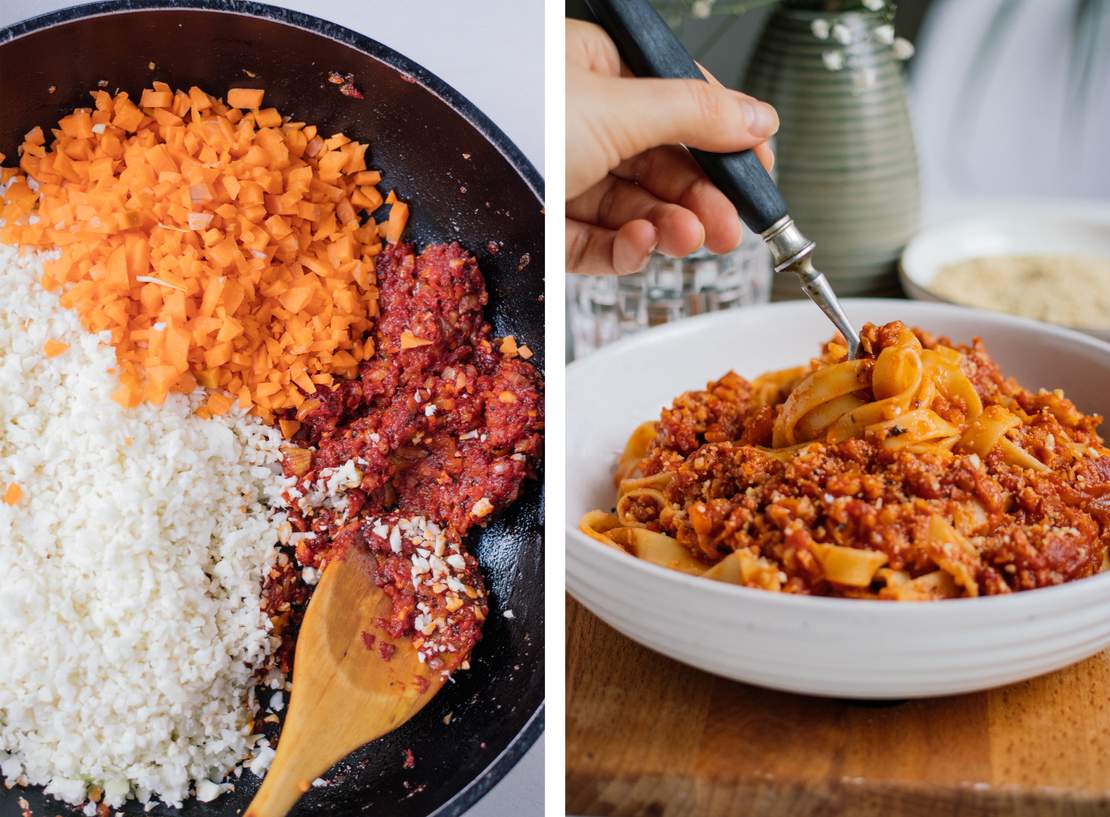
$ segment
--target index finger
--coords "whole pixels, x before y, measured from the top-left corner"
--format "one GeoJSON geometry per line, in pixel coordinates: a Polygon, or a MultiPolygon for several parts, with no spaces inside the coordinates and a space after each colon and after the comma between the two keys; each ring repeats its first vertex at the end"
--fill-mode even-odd
{"type": "Polygon", "coordinates": [[[622,163],[612,171],[615,176],[636,183],[663,201],[675,203],[693,212],[705,228],[705,246],[713,253],[726,252],[736,247],[741,238],[741,225],[735,208],[725,195],[711,183],[686,149],[672,144],[646,151],[622,163]]]}

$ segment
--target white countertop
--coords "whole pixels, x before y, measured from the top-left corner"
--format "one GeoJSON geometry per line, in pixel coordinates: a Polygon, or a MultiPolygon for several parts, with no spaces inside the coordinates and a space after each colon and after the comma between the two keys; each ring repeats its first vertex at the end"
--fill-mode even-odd
{"type": "MultiPolygon", "coordinates": [[[[290,8],[337,22],[384,43],[431,71],[464,95],[501,128],[543,175],[544,161],[544,4],[538,0],[483,0],[477,4],[438,0],[407,0],[399,4],[371,0],[355,3],[345,0],[267,0],[271,4],[290,8]]],[[[542,737],[515,768],[469,812],[466,817],[537,817],[543,813],[543,741],[542,737]]],[[[76,4],[65,0],[1,0],[0,5],[0,26],[76,4]]]]}

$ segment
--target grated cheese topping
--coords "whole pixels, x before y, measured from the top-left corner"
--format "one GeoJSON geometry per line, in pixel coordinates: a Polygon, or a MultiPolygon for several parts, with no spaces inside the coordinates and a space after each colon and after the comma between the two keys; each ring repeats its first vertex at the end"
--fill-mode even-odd
{"type": "Polygon", "coordinates": [[[277,641],[260,606],[262,580],[276,559],[280,512],[280,434],[238,410],[206,421],[192,414],[201,396],[171,395],[163,405],[123,410],[113,401],[115,354],[103,338],[83,332],[75,315],[39,286],[43,259],[0,245],[0,485],[18,483],[23,494],[15,504],[0,503],[0,773],[8,783],[28,782],[69,803],[82,804],[96,788],[113,809],[130,797],[177,806],[191,794],[208,801],[230,787],[220,780],[255,749],[252,767],[262,771],[273,754],[250,730],[256,672],[266,668],[277,641]],[[49,338],[70,348],[50,359],[41,351],[49,338]]]}
{"type": "Polygon", "coordinates": [[[1076,256],[1029,255],[1025,256],[987,256],[947,264],[939,270],[931,286],[936,293],[959,304],[1001,311],[1029,318],[1088,329],[1110,329],[1110,259],[1076,256]]]}

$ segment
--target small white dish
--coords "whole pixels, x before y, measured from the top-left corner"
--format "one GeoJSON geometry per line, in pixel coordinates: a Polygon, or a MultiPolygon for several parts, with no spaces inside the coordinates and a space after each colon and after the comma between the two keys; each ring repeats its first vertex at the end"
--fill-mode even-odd
{"type": "MultiPolygon", "coordinates": [[[[584,512],[613,506],[612,466],[632,430],[685,390],[695,389],[733,369],[745,377],[808,360],[833,331],[822,315],[807,301],[751,307],[689,319],[628,338],[567,367],[567,590],[586,607],[620,632],[660,653],[715,674],[776,689],[827,696],[874,699],[920,697],[962,693],[1019,681],[1069,665],[1110,646],[1110,574],[1008,596],[915,603],[790,596],[731,585],[670,571],[603,546],[582,534],[576,526],[584,512]]],[[[1029,388],[1060,387],[1085,411],[1110,414],[1110,344],[1052,325],[942,304],[894,300],[845,300],[847,315],[857,323],[899,320],[963,342],[980,335],[1004,371],[1029,388]]]]}
{"type": "MultiPolygon", "coordinates": [[[[1006,200],[985,200],[966,204],[945,220],[923,228],[907,245],[899,264],[900,280],[907,294],[913,299],[949,303],[954,301],[934,292],[931,287],[938,272],[947,264],[979,257],[1021,255],[1053,255],[1110,257],[1110,206],[1098,203],[1068,200],[1054,201],[1010,199],[1006,200]]],[[[1081,328],[1077,330],[1110,341],[1110,329],[1081,328]]]]}

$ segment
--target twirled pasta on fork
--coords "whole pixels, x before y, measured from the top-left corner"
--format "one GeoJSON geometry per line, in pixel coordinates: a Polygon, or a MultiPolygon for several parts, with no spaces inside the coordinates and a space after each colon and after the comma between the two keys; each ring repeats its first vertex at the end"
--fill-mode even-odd
{"type": "Polygon", "coordinates": [[[684,572],[773,591],[879,599],[920,600],[1008,593],[1087,577],[1110,566],[1110,453],[1097,433],[1101,417],[1083,414],[1059,391],[1030,392],[1002,374],[979,340],[962,347],[895,322],[864,327],[861,358],[848,361],[844,344],[831,340],[820,357],[803,366],[764,374],[749,382],[732,371],[703,390],[683,394],[655,421],[642,424],[633,433],[616,468],[617,502],[612,512],[592,511],[581,520],[581,529],[595,539],[649,561],[684,572]]]}

